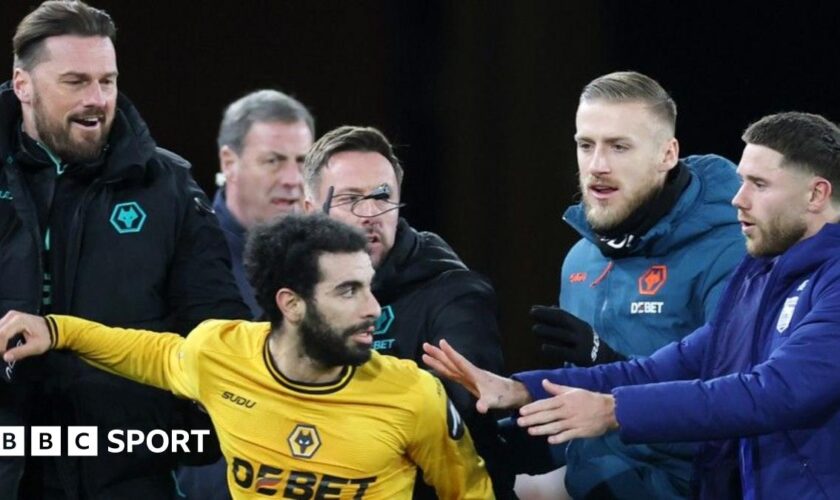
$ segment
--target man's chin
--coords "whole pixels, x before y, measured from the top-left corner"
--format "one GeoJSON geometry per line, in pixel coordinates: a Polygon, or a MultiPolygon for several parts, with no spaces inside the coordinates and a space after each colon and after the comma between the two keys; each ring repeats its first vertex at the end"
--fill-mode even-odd
{"type": "Polygon", "coordinates": [[[586,215],[587,222],[596,233],[602,233],[607,232],[617,227],[625,218],[611,210],[598,209],[600,210],[587,210],[586,215]]]}
{"type": "Polygon", "coordinates": [[[775,256],[781,253],[774,248],[769,247],[759,238],[752,236],[746,238],[745,244],[747,253],[754,258],[766,258],[775,256]]]}
{"type": "Polygon", "coordinates": [[[285,206],[283,207],[275,207],[271,214],[260,222],[270,221],[290,215],[302,212],[297,206],[285,206]]]}
{"type": "Polygon", "coordinates": [[[87,162],[92,161],[99,157],[105,144],[105,141],[99,140],[94,141],[86,140],[76,140],[70,147],[64,148],[60,148],[55,152],[64,160],[70,162],[87,162]]]}
{"type": "Polygon", "coordinates": [[[348,363],[354,366],[359,366],[369,361],[372,355],[372,349],[370,345],[364,346],[359,345],[357,348],[353,349],[353,359],[348,363]]]}

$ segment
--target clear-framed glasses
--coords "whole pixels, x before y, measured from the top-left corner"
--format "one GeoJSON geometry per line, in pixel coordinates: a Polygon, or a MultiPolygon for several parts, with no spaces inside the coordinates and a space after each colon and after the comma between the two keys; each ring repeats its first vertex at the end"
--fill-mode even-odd
{"type": "Polygon", "coordinates": [[[329,214],[331,209],[338,209],[349,212],[358,217],[369,218],[376,217],[388,212],[404,207],[404,203],[396,202],[391,200],[391,189],[389,185],[383,183],[369,193],[364,195],[357,193],[335,194],[334,186],[329,187],[323,209],[324,213],[329,214]]]}

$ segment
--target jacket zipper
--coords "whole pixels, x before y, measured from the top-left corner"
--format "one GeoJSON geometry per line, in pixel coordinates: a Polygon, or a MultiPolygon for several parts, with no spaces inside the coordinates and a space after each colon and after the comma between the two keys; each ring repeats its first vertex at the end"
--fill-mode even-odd
{"type": "Polygon", "coordinates": [[[65,287],[64,291],[65,295],[65,301],[64,306],[68,312],[73,312],[73,296],[75,288],[75,277],[77,270],[83,236],[85,221],[85,215],[89,204],[103,183],[99,179],[95,179],[84,193],[81,201],[77,207],[72,219],[70,237],[67,247],[67,254],[65,258],[65,287]]]}
{"type": "Polygon", "coordinates": [[[611,270],[615,262],[610,261],[605,268],[601,273],[590,285],[591,288],[593,288],[603,281],[611,270]]]}

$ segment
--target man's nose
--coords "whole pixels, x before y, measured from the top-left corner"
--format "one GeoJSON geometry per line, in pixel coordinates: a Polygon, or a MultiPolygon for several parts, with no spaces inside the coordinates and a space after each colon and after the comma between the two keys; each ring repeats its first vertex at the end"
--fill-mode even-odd
{"type": "Polygon", "coordinates": [[[375,320],[381,315],[381,309],[380,305],[370,289],[368,289],[367,293],[368,297],[365,306],[365,317],[371,318],[375,320]]]}
{"type": "Polygon", "coordinates": [[[748,203],[748,198],[745,191],[745,185],[742,185],[736,193],[731,202],[734,207],[740,210],[746,210],[749,208],[748,203]]]}
{"type": "Polygon", "coordinates": [[[367,218],[372,218],[380,213],[380,211],[377,206],[377,200],[373,199],[362,199],[355,203],[353,209],[353,213],[359,216],[367,218]]]}
{"type": "Polygon", "coordinates": [[[282,185],[289,188],[294,188],[296,187],[302,189],[303,181],[302,172],[298,165],[291,165],[287,167],[278,169],[277,174],[278,182],[282,185]]]}
{"type": "Polygon", "coordinates": [[[591,173],[596,174],[600,174],[602,175],[610,172],[611,168],[603,147],[599,145],[595,147],[594,151],[589,161],[589,168],[591,173]]]}
{"type": "Polygon", "coordinates": [[[99,82],[94,82],[89,85],[85,92],[83,105],[88,106],[104,107],[107,102],[107,95],[99,82]]]}

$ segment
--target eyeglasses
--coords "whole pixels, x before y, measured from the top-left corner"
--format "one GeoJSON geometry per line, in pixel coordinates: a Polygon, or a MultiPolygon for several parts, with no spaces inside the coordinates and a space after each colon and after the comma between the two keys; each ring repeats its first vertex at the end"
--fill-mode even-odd
{"type": "Polygon", "coordinates": [[[331,185],[328,190],[326,200],[323,206],[324,213],[328,215],[332,208],[348,211],[357,217],[368,218],[376,217],[391,211],[404,207],[407,204],[391,201],[391,189],[389,185],[383,183],[366,195],[355,193],[351,193],[334,195],[335,187],[331,185]]]}

